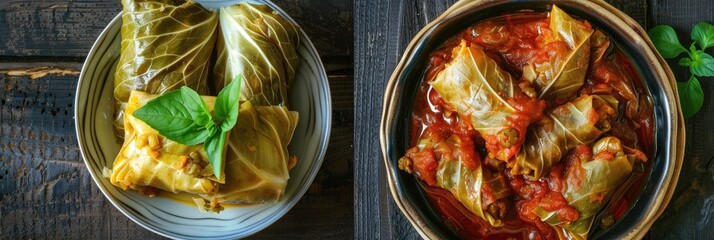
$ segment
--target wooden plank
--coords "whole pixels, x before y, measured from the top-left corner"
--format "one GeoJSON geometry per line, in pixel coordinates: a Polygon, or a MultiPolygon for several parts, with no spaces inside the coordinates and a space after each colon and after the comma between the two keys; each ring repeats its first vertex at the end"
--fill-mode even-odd
{"type": "Polygon", "coordinates": [[[384,188],[385,180],[381,171],[382,167],[379,154],[378,131],[379,125],[378,114],[381,104],[381,90],[384,86],[386,76],[385,71],[387,37],[389,32],[387,26],[389,19],[390,6],[389,1],[355,1],[355,60],[357,80],[355,82],[355,129],[359,132],[355,132],[355,183],[354,187],[355,195],[355,216],[357,220],[355,224],[355,239],[378,239],[382,236],[389,238],[382,233],[391,225],[385,220],[389,218],[388,208],[384,208],[383,204],[388,196],[384,188]]]}
{"type": "Polygon", "coordinates": [[[120,1],[26,1],[11,0],[0,3],[0,38],[3,46],[0,50],[0,55],[5,56],[63,56],[84,57],[87,53],[102,30],[121,10],[120,1]]]}
{"type": "MultiPolygon", "coordinates": [[[[653,239],[713,239],[710,230],[714,228],[714,163],[712,159],[714,155],[714,149],[712,145],[714,141],[714,93],[714,78],[710,77],[699,78],[704,94],[704,104],[698,114],[686,121],[687,144],[685,152],[684,163],[674,195],[668,207],[653,227],[649,237],[653,239]],[[681,233],[676,235],[672,232],[681,233]]],[[[714,23],[714,12],[709,1],[684,0],[676,1],[650,0],[649,5],[649,28],[662,24],[671,25],[677,33],[681,42],[685,46],[689,46],[692,41],[689,34],[694,24],[703,21],[714,23]]],[[[668,61],[677,79],[681,81],[689,79],[690,74],[687,68],[681,67],[677,64],[678,59],[668,61]]],[[[714,53],[710,48],[707,53],[714,53]]]]}
{"type": "Polygon", "coordinates": [[[355,56],[356,75],[358,79],[355,83],[355,96],[356,100],[355,111],[356,120],[355,153],[355,190],[356,194],[355,215],[357,219],[355,227],[355,238],[366,239],[415,239],[420,237],[394,203],[386,183],[385,169],[382,160],[378,136],[379,122],[385,85],[408,43],[415,33],[456,1],[396,1],[356,1],[355,14],[355,56]]]}
{"type": "MultiPolygon", "coordinates": [[[[70,239],[93,238],[157,238],[158,236],[134,223],[113,207],[104,197],[92,180],[81,158],[74,129],[73,104],[78,74],[82,63],[63,63],[50,67],[37,63],[0,63],[0,237],[13,239],[43,238],[66,238],[70,239]]],[[[353,165],[352,135],[353,131],[353,82],[352,75],[330,75],[334,114],[331,141],[323,164],[308,192],[287,215],[265,230],[252,237],[258,239],[293,238],[298,235],[307,238],[333,238],[353,235],[353,165]]]]}
{"type": "Polygon", "coordinates": [[[0,74],[0,130],[0,175],[3,179],[0,183],[0,235],[10,238],[107,238],[114,234],[127,236],[150,237],[154,235],[135,224],[128,224],[129,220],[113,207],[103,196],[93,182],[84,165],[76,141],[73,116],[73,104],[78,72],[81,64],[75,63],[63,68],[47,68],[36,70],[2,70],[0,74]],[[43,72],[52,74],[41,76],[43,72]]]}
{"type": "MultiPolygon", "coordinates": [[[[107,25],[121,10],[120,1],[84,0],[55,0],[43,1],[8,0],[0,2],[0,36],[3,40],[0,44],[0,56],[28,56],[41,57],[52,56],[75,57],[85,57],[94,42],[101,32],[107,25]]],[[[276,0],[275,2],[297,21],[313,42],[321,55],[326,56],[351,56],[353,43],[352,26],[352,1],[344,0],[325,2],[318,0],[276,0]]]]}
{"type": "MultiPolygon", "coordinates": [[[[355,108],[356,122],[355,149],[355,190],[356,194],[355,215],[355,237],[367,239],[414,239],[420,237],[395,204],[387,186],[385,169],[382,161],[378,133],[381,111],[376,111],[381,108],[384,88],[409,41],[424,26],[437,17],[456,1],[452,0],[431,1],[409,0],[396,0],[375,2],[359,0],[355,2],[355,63],[357,80],[355,84],[356,103],[355,108]]],[[[641,24],[646,23],[646,1],[610,0],[612,4],[626,12],[641,24]]]]}

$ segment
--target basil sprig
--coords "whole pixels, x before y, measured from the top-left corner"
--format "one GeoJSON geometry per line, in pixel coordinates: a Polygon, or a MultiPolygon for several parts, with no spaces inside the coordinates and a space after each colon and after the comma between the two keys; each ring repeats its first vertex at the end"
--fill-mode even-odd
{"type": "Polygon", "coordinates": [[[672,27],[667,25],[660,25],[653,28],[648,31],[648,35],[652,40],[657,50],[664,58],[669,59],[675,58],[686,52],[688,56],[680,59],[678,63],[681,66],[688,67],[692,76],[686,81],[677,83],[678,90],[684,117],[687,118],[694,116],[702,107],[704,99],[703,91],[697,77],[709,77],[714,76],[714,58],[709,54],[704,51],[708,48],[714,46],[714,25],[705,22],[701,22],[693,26],[690,36],[693,41],[688,50],[680,43],[677,35],[672,27]],[[700,50],[695,46],[699,44],[700,50]]]}
{"type": "Polygon", "coordinates": [[[167,138],[184,145],[195,145],[203,143],[216,178],[221,178],[221,170],[224,163],[221,158],[227,134],[235,125],[239,114],[239,98],[242,80],[240,75],[218,93],[214,107],[214,116],[212,116],[204,100],[193,90],[185,86],[179,89],[164,94],[152,100],[134,112],[133,116],[141,120],[167,138]]]}

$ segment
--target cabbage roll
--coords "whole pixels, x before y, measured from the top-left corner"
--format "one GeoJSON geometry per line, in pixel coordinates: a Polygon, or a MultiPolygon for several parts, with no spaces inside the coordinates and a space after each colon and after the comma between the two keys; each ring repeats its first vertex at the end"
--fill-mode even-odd
{"type": "Polygon", "coordinates": [[[532,180],[540,178],[543,174],[548,172],[552,166],[560,161],[569,151],[582,144],[589,144],[595,141],[605,132],[610,131],[610,124],[616,116],[618,103],[614,97],[607,95],[600,96],[596,95],[582,95],[572,101],[555,108],[540,121],[535,123],[530,128],[523,147],[515,159],[515,165],[512,169],[511,174],[524,174],[532,180]]]}
{"type": "Polygon", "coordinates": [[[545,38],[545,49],[553,53],[547,61],[539,62],[533,62],[537,76],[534,82],[534,86],[540,98],[549,100],[557,98],[568,100],[573,97],[584,83],[589,64],[591,47],[589,39],[593,32],[592,27],[585,23],[574,19],[558,7],[553,5],[550,15],[550,22],[549,27],[552,32],[552,36],[545,38]]]}
{"type": "Polygon", "coordinates": [[[243,82],[241,92],[241,101],[251,101],[255,106],[286,105],[287,101],[287,87],[294,79],[299,60],[296,50],[299,44],[299,29],[272,9],[266,5],[251,4],[243,2],[233,6],[221,8],[220,13],[220,34],[222,38],[218,41],[216,50],[219,56],[213,71],[215,81],[213,85],[215,91],[219,91],[233,80],[238,74],[242,75],[243,82]]]}
{"type": "Polygon", "coordinates": [[[527,82],[516,83],[509,73],[503,71],[478,45],[470,45],[463,41],[452,51],[452,59],[430,84],[439,94],[458,114],[462,118],[469,122],[475,130],[479,132],[486,141],[486,148],[496,159],[507,161],[517,154],[525,139],[526,129],[531,122],[539,118],[545,105],[543,101],[536,100],[535,96],[526,94],[528,88],[532,91],[527,82]]]}
{"type": "Polygon", "coordinates": [[[205,195],[204,199],[210,199],[219,203],[238,204],[276,202],[283,196],[289,177],[289,169],[295,165],[297,160],[289,155],[287,148],[291,140],[298,121],[298,113],[281,106],[255,106],[250,102],[245,102],[240,107],[239,117],[235,127],[231,130],[228,140],[225,167],[225,184],[221,184],[216,195],[205,195]]]}
{"type": "Polygon", "coordinates": [[[115,116],[114,124],[117,136],[121,139],[125,137],[123,120],[126,106],[132,91],[137,90],[155,94],[160,94],[186,86],[203,95],[208,94],[207,81],[210,58],[216,39],[217,15],[214,11],[210,11],[191,1],[169,0],[122,0],[123,8],[121,33],[122,37],[121,46],[121,54],[116,70],[114,82],[115,116]]]}
{"type": "Polygon", "coordinates": [[[408,150],[404,157],[399,160],[400,169],[413,173],[429,185],[442,188],[451,192],[456,199],[475,215],[487,221],[493,226],[503,226],[502,218],[507,204],[500,200],[510,196],[511,192],[507,186],[503,175],[484,166],[479,155],[475,151],[474,142],[468,137],[456,134],[442,132],[440,133],[428,133],[423,136],[415,147],[408,150]]]}
{"type": "Polygon", "coordinates": [[[602,208],[612,195],[625,181],[632,172],[635,161],[647,161],[646,155],[638,150],[629,148],[623,145],[617,137],[604,137],[593,145],[592,149],[586,145],[580,145],[577,150],[568,155],[568,164],[565,170],[563,181],[564,185],[561,192],[566,201],[580,213],[580,217],[575,222],[566,222],[560,220],[557,213],[539,207],[534,209],[534,213],[540,217],[542,221],[554,226],[562,227],[569,235],[577,238],[586,239],[597,212],[602,208]]]}
{"type": "MultiPolygon", "coordinates": [[[[216,179],[203,144],[188,146],[177,143],[162,136],[155,130],[141,120],[133,116],[133,112],[158,96],[139,91],[132,91],[127,103],[124,122],[126,133],[126,139],[114,163],[110,181],[115,185],[125,190],[129,189],[142,190],[147,187],[151,187],[173,193],[184,192],[195,194],[214,194],[218,189],[218,184],[223,183],[225,179],[216,179]]],[[[215,103],[215,97],[202,96],[211,112],[215,103]]]]}

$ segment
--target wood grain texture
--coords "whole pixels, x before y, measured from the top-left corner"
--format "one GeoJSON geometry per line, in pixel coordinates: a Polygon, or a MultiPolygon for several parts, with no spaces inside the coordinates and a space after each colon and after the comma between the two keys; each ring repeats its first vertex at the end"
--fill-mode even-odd
{"type": "MultiPolygon", "coordinates": [[[[0,4],[0,40],[0,56],[67,57],[85,57],[93,43],[104,28],[121,10],[120,0],[105,1],[99,0],[58,0],[38,1],[16,0],[2,0],[0,4]]],[[[352,56],[353,35],[352,30],[352,1],[342,0],[325,2],[320,0],[278,0],[274,2],[286,11],[305,31],[316,46],[321,56],[352,56]]]]}
{"type": "Polygon", "coordinates": [[[1,42],[0,55],[5,56],[63,56],[84,57],[102,30],[121,10],[120,1],[33,1],[12,0],[0,2],[0,39],[6,39],[1,42]]]}
{"type": "MultiPolygon", "coordinates": [[[[82,0],[68,1],[11,1],[0,1],[0,103],[0,239],[84,239],[126,239],[130,238],[153,239],[161,237],[136,224],[113,207],[94,184],[81,158],[74,129],[73,104],[78,75],[84,58],[102,29],[121,9],[119,1],[82,0]]],[[[302,237],[307,239],[342,238],[354,235],[353,190],[354,83],[352,75],[352,1],[340,0],[325,4],[314,0],[276,0],[275,2],[295,18],[316,46],[328,71],[333,103],[333,124],[329,146],[322,166],[307,193],[286,215],[268,228],[249,238],[255,239],[282,239],[302,237]]]]}
{"type": "Polygon", "coordinates": [[[402,1],[395,0],[391,1],[355,1],[355,73],[358,78],[355,82],[355,127],[357,131],[355,137],[355,190],[356,194],[355,207],[355,238],[362,239],[417,239],[419,236],[395,204],[389,191],[386,181],[386,171],[383,165],[379,142],[378,132],[385,85],[411,38],[424,26],[439,15],[456,0],[440,1],[416,1],[412,0],[402,1]]]}
{"type": "MultiPolygon", "coordinates": [[[[686,121],[687,145],[685,151],[684,163],[674,195],[668,207],[652,228],[649,238],[654,239],[714,239],[711,231],[714,227],[714,147],[714,81],[714,77],[700,77],[699,80],[704,93],[704,103],[699,113],[686,121]]],[[[702,21],[714,23],[714,11],[710,1],[697,1],[693,0],[673,1],[654,0],[649,2],[649,28],[662,24],[671,25],[677,33],[681,42],[685,46],[689,46],[692,42],[689,34],[694,24],[702,21]]],[[[681,67],[677,64],[678,58],[668,61],[677,79],[683,81],[689,79],[690,74],[687,68],[681,67]]],[[[707,53],[714,54],[713,49],[708,49],[707,53]]]]}
{"type": "Polygon", "coordinates": [[[73,116],[74,89],[76,88],[77,72],[82,64],[76,63],[65,67],[53,69],[65,71],[69,74],[51,74],[33,79],[31,76],[43,71],[36,68],[26,69],[0,70],[0,164],[0,235],[10,238],[78,238],[89,237],[98,238],[138,236],[149,237],[153,235],[132,223],[110,204],[94,184],[82,161],[76,141],[73,116]]]}

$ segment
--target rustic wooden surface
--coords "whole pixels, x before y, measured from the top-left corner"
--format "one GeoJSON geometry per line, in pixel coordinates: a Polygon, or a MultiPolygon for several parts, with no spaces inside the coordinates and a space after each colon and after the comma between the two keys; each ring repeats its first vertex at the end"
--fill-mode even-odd
{"type": "MultiPolygon", "coordinates": [[[[89,238],[98,239],[157,238],[160,237],[134,223],[114,208],[104,197],[92,180],[81,158],[74,129],[73,106],[78,77],[84,58],[101,31],[122,9],[118,1],[85,0],[79,1],[14,1],[2,0],[0,4],[0,239],[44,239],[48,238],[77,239],[89,238]]],[[[301,25],[316,46],[328,70],[333,102],[333,122],[331,138],[326,157],[316,179],[300,202],[275,224],[251,237],[255,239],[270,239],[303,237],[308,239],[352,237],[354,232],[353,197],[353,104],[352,47],[353,43],[352,22],[352,1],[342,0],[325,3],[319,0],[274,0],[301,25]]]]}
{"type": "MultiPolygon", "coordinates": [[[[420,237],[396,206],[387,187],[385,171],[380,151],[378,133],[384,87],[408,43],[421,28],[434,19],[456,0],[402,0],[376,1],[356,0],[355,5],[355,62],[357,78],[355,82],[355,127],[357,131],[355,137],[355,237],[365,239],[414,239],[420,237]]],[[[714,155],[714,106],[712,99],[714,95],[714,78],[704,78],[700,80],[705,93],[705,103],[700,113],[686,122],[687,132],[687,145],[684,165],[676,191],[670,205],[648,234],[647,239],[714,239],[710,232],[714,227],[714,166],[711,159],[714,155]]],[[[693,24],[703,20],[714,24],[714,11],[709,0],[670,1],[666,0],[608,0],[612,4],[625,12],[647,29],[660,24],[668,24],[676,28],[685,47],[689,45],[689,32],[693,24]]],[[[677,66],[675,61],[673,65],[678,79],[688,79],[687,71],[677,66]]]]}

